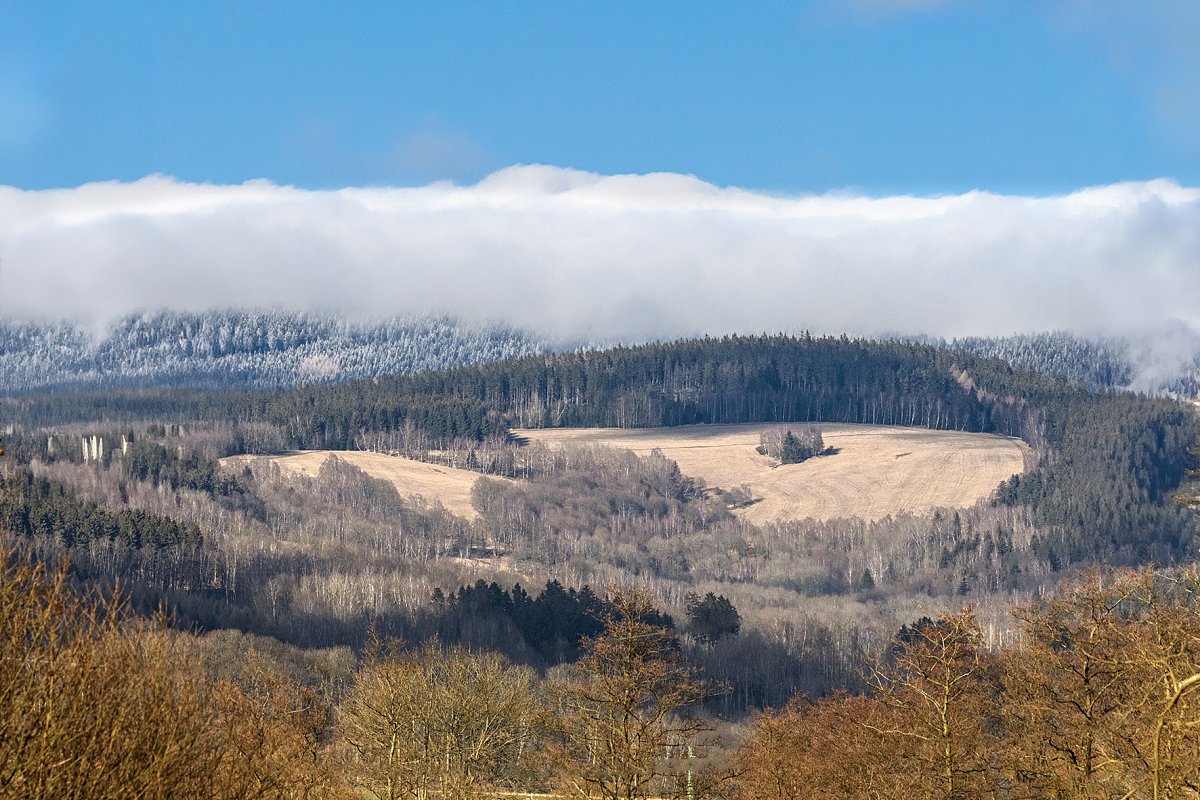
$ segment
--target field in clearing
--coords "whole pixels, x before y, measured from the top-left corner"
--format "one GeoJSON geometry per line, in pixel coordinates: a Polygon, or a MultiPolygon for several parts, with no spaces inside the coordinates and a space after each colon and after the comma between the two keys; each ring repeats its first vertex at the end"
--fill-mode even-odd
{"type": "MultiPolygon", "coordinates": [[[[1022,470],[1028,447],[1021,441],[999,436],[912,428],[826,423],[819,425],[826,445],[837,452],[798,464],[781,466],[756,452],[760,433],[776,425],[703,425],[645,429],[526,429],[513,431],[516,436],[550,445],[597,444],[647,454],[656,447],[678,463],[683,474],[700,478],[708,485],[728,489],[747,486],[755,502],[735,512],[755,524],[801,518],[859,517],[872,520],[903,512],[924,513],[936,507],[966,507],[989,495],[1001,481],[1022,470]]],[[[335,455],[372,476],[392,482],[402,498],[441,503],[449,512],[472,520],[477,516],[469,496],[479,473],[378,453],[358,451],[307,451],[278,456],[235,456],[221,460],[223,464],[240,465],[251,459],[267,459],[288,472],[315,476],[328,456],[335,455]]]]}
{"type": "Polygon", "coordinates": [[[223,465],[240,466],[251,460],[263,459],[275,463],[286,473],[316,476],[323,462],[330,456],[334,456],[359,468],[373,477],[386,480],[393,484],[401,498],[418,499],[431,503],[436,499],[452,514],[473,520],[477,515],[471,503],[470,493],[479,473],[374,452],[322,450],[298,452],[280,456],[234,456],[220,460],[223,465]]]}
{"type": "Polygon", "coordinates": [[[576,444],[598,444],[646,454],[656,447],[678,463],[683,474],[703,479],[707,485],[729,489],[747,484],[756,502],[736,512],[755,524],[808,517],[823,519],[851,516],[874,520],[901,512],[924,513],[936,507],[966,507],[989,495],[1001,481],[1022,470],[1028,447],[1021,441],[994,435],[866,425],[821,423],[820,427],[825,444],[838,452],[798,464],[778,466],[772,460],[755,452],[762,431],[783,425],[702,425],[647,429],[525,429],[513,434],[553,446],[576,444]]]}

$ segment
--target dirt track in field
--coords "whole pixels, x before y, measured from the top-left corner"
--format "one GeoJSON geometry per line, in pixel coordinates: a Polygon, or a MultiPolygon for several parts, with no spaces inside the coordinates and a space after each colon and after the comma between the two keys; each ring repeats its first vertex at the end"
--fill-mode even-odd
{"type": "Polygon", "coordinates": [[[707,485],[729,489],[747,484],[756,502],[736,512],[752,522],[760,523],[809,517],[824,519],[847,516],[876,519],[902,512],[925,513],[936,507],[966,507],[989,495],[1001,481],[1022,470],[1027,447],[1023,442],[999,436],[910,428],[844,424],[819,424],[825,444],[838,452],[798,464],[781,466],[756,452],[761,432],[776,425],[705,425],[649,429],[534,429],[514,431],[516,435],[551,445],[600,444],[645,454],[656,448],[678,463],[683,474],[703,479],[707,485]]]}
{"type": "Polygon", "coordinates": [[[470,519],[477,517],[470,498],[472,486],[479,477],[479,473],[374,452],[321,450],[323,451],[306,451],[279,456],[236,456],[220,460],[222,464],[240,465],[251,459],[263,459],[274,463],[287,473],[317,476],[323,462],[332,455],[361,469],[370,476],[392,482],[401,498],[418,499],[431,504],[436,499],[452,514],[470,519]]]}

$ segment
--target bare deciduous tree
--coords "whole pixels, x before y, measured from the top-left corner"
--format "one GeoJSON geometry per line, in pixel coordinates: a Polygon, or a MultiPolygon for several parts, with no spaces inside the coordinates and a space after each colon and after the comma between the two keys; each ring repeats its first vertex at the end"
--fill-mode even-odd
{"type": "Polygon", "coordinates": [[[237,681],[222,680],[215,683],[212,699],[222,754],[218,775],[225,796],[253,798],[279,797],[298,798],[326,797],[344,783],[336,773],[323,741],[329,724],[330,702],[313,688],[297,684],[272,667],[258,654],[251,651],[237,681]]]}
{"type": "Polygon", "coordinates": [[[604,620],[605,632],[584,644],[585,655],[554,688],[561,699],[557,761],[567,792],[576,797],[600,797],[609,800],[636,800],[650,796],[656,779],[677,775],[682,767],[668,758],[674,751],[683,750],[710,726],[684,712],[686,708],[716,693],[716,688],[701,680],[684,661],[674,634],[660,623],[656,609],[647,596],[636,590],[614,591],[604,620]]]}
{"type": "Polygon", "coordinates": [[[1040,796],[1093,798],[1121,796],[1130,756],[1136,758],[1136,747],[1130,747],[1127,710],[1141,680],[1138,667],[1129,659],[1129,618],[1133,586],[1129,576],[1106,576],[1092,571],[1052,597],[1013,610],[1024,634],[1020,646],[1004,654],[1005,715],[1010,739],[1005,751],[1005,766],[1013,782],[1040,796]]]}
{"type": "Polygon", "coordinates": [[[739,800],[898,800],[908,797],[906,781],[895,770],[912,743],[901,739],[880,737],[875,730],[889,727],[895,712],[877,698],[842,694],[816,701],[795,699],[782,710],[758,715],[752,732],[743,742],[737,754],[739,800]]]}
{"type": "Polygon", "coordinates": [[[434,792],[442,797],[463,798],[476,796],[492,787],[510,785],[533,770],[540,712],[534,691],[533,672],[527,668],[513,666],[497,654],[473,654],[460,648],[442,649],[434,642],[415,652],[397,652],[375,657],[362,668],[355,685],[342,705],[338,728],[339,736],[351,760],[359,787],[379,799],[423,798],[434,792]]]}
{"type": "Polygon", "coordinates": [[[981,633],[973,612],[968,609],[933,620],[926,619],[904,628],[886,657],[873,663],[865,677],[880,699],[896,712],[885,724],[866,723],[886,739],[900,739],[909,745],[899,777],[911,781],[909,796],[956,800],[984,796],[991,781],[989,759],[998,740],[998,691],[994,658],[983,651],[981,633]]]}
{"type": "Polygon", "coordinates": [[[50,577],[39,566],[22,562],[7,551],[0,558],[0,798],[204,798],[221,796],[215,777],[221,754],[213,733],[205,683],[198,675],[183,638],[158,629],[133,630],[121,622],[122,610],[116,602],[99,605],[82,601],[68,589],[65,569],[50,577]]]}

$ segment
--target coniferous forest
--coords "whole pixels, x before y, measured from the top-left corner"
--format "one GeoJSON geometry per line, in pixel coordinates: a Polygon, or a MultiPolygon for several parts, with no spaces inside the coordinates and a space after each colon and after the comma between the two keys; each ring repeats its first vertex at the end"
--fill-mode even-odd
{"type": "Polygon", "coordinates": [[[530,791],[582,797],[1177,797],[1200,786],[1200,741],[1191,730],[1197,634],[1195,475],[1200,418],[1188,403],[1068,379],[950,346],[831,337],[729,337],[536,355],[444,369],[254,389],[121,385],[28,390],[3,397],[5,483],[0,512],[8,553],[0,594],[6,613],[0,795],[116,797],[135,784],[154,796],[224,797],[466,797],[530,791]],[[514,439],[512,428],[669,426],[748,422],[786,423],[818,442],[820,423],[861,423],[997,434],[1022,439],[1032,451],[1023,470],[973,507],[877,519],[803,520],[754,526],[739,516],[740,487],[707,486],[657,451],[642,455],[595,446],[555,449],[514,439]],[[412,499],[336,457],[311,476],[286,473],[262,459],[222,467],[218,458],[313,449],[372,450],[478,471],[470,518],[453,515],[434,500],[412,499]],[[26,720],[61,688],[93,693],[34,732],[26,720]],[[169,729],[141,729],[121,708],[151,708],[169,729]],[[166,737],[180,746],[151,754],[151,742],[166,737]]]}

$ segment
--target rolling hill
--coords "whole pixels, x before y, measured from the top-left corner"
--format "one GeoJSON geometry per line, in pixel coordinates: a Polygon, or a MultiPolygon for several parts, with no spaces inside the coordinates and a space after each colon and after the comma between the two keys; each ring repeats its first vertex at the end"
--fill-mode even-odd
{"type": "Polygon", "coordinates": [[[924,429],[848,424],[820,425],[826,444],[836,452],[797,464],[780,465],[755,451],[761,431],[778,426],[757,424],[701,425],[643,429],[524,429],[513,432],[518,436],[556,446],[599,444],[646,454],[655,449],[678,463],[684,475],[703,479],[708,485],[731,489],[747,484],[752,501],[737,512],[754,525],[810,517],[825,520],[842,516],[875,520],[899,513],[926,513],[937,507],[966,507],[989,495],[1000,482],[1022,471],[1028,446],[1018,440],[1000,436],[924,429]]]}

